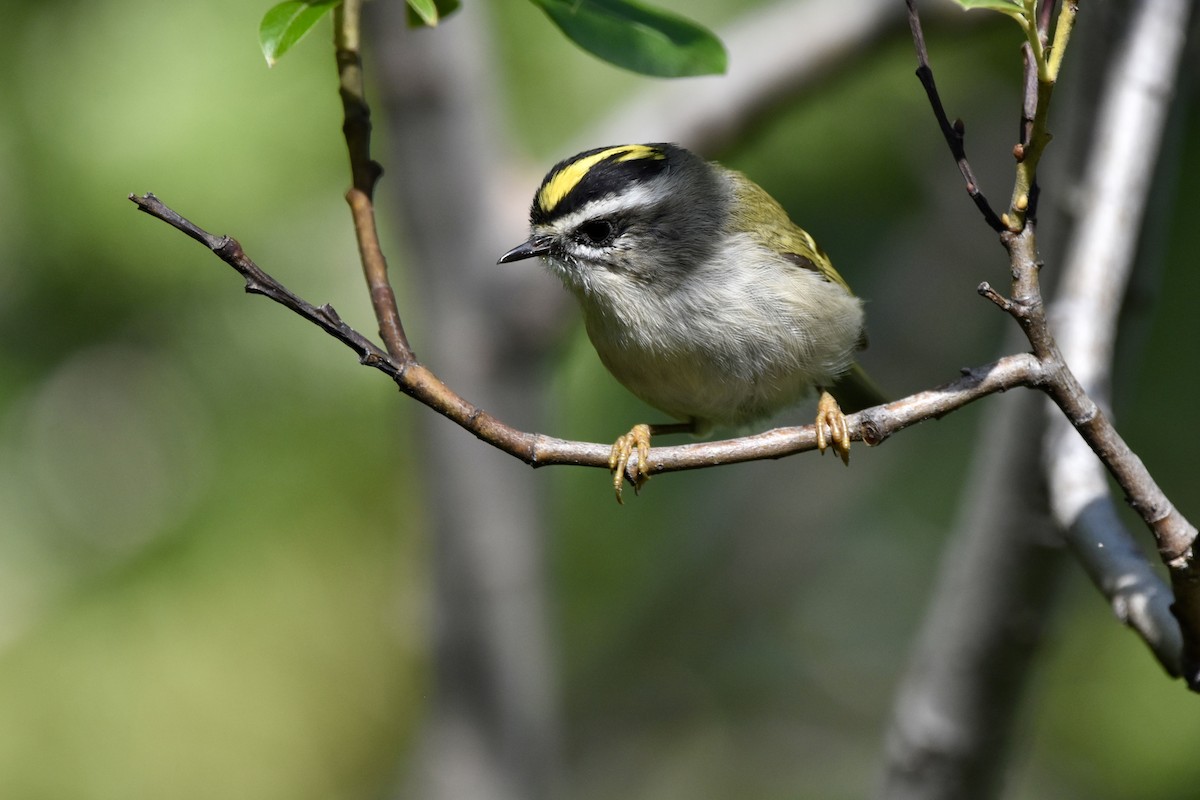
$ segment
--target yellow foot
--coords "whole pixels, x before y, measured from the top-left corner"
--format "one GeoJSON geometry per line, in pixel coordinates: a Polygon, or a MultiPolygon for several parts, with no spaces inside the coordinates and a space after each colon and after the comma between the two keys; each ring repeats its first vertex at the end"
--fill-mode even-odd
{"type": "Polygon", "coordinates": [[[850,440],[846,419],[837,402],[828,392],[822,391],[818,404],[816,423],[817,440],[818,448],[822,454],[831,445],[845,465],[849,464],[850,440]]]}
{"type": "Polygon", "coordinates": [[[613,485],[618,503],[623,504],[622,493],[624,480],[628,469],[630,481],[637,493],[649,478],[650,465],[648,460],[651,437],[651,427],[646,424],[638,424],[615,442],[610,453],[609,466],[613,476],[613,485]],[[636,449],[636,459],[631,460],[636,449]]]}

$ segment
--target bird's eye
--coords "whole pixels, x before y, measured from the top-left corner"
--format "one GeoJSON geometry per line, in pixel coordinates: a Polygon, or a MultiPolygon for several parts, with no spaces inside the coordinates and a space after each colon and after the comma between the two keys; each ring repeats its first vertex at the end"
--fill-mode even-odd
{"type": "Polygon", "coordinates": [[[583,243],[593,245],[601,245],[606,243],[613,237],[614,229],[613,223],[603,218],[586,222],[579,226],[577,233],[579,240],[583,243]]]}

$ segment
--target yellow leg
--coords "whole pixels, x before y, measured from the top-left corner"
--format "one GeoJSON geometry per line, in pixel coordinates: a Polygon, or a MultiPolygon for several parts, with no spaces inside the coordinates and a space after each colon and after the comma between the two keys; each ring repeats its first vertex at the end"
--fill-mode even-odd
{"type": "Polygon", "coordinates": [[[650,467],[648,459],[652,432],[649,424],[637,424],[627,433],[616,440],[610,453],[609,466],[612,472],[614,489],[618,503],[623,504],[622,491],[627,469],[636,493],[650,477],[649,473],[650,467]],[[636,451],[636,458],[631,461],[636,451]]]}
{"type": "Polygon", "coordinates": [[[817,440],[818,448],[822,454],[831,445],[845,465],[849,464],[850,440],[846,419],[837,402],[828,392],[822,391],[818,404],[816,423],[817,440]]]}
{"type": "Polygon", "coordinates": [[[638,424],[615,442],[610,453],[609,464],[613,479],[613,484],[617,501],[623,504],[622,494],[623,482],[627,475],[637,492],[649,480],[651,467],[649,457],[651,437],[657,435],[684,433],[695,433],[699,429],[705,429],[695,419],[684,422],[659,424],[638,424]]]}

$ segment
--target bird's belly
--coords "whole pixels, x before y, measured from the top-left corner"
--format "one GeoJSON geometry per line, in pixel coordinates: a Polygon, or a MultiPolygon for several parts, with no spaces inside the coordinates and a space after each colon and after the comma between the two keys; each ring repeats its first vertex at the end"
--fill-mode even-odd
{"type": "Polygon", "coordinates": [[[601,352],[601,360],[618,381],[646,403],[679,419],[693,419],[705,425],[741,426],[762,418],[799,400],[813,382],[798,374],[780,371],[731,369],[715,360],[706,358],[701,354],[682,355],[677,353],[667,357],[630,356],[627,352],[601,352]]]}
{"type": "Polygon", "coordinates": [[[587,331],[604,365],[631,392],[650,405],[679,419],[694,419],[702,425],[740,426],[762,419],[800,400],[815,385],[826,385],[850,366],[861,332],[861,323],[830,335],[828,326],[820,327],[825,336],[811,336],[812,321],[803,324],[782,315],[765,323],[760,314],[754,326],[731,324],[738,315],[722,315],[720,322],[712,315],[698,315],[686,331],[677,330],[650,316],[607,318],[588,315],[587,331]]]}

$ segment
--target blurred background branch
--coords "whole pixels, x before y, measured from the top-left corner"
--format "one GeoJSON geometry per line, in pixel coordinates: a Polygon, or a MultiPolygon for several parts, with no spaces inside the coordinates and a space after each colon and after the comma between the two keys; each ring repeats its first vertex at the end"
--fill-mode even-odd
{"type": "MultiPolygon", "coordinates": [[[[533,800],[550,797],[561,768],[556,655],[551,640],[543,547],[547,537],[539,486],[526,469],[512,470],[508,458],[483,446],[451,424],[431,418],[420,434],[424,505],[432,547],[433,692],[420,743],[409,760],[408,776],[397,797],[533,800]]],[[[398,203],[406,264],[410,264],[411,296],[421,298],[417,316],[421,356],[464,396],[483,399],[499,418],[536,430],[545,417],[539,401],[532,402],[528,388],[543,382],[539,321],[526,318],[520,326],[509,324],[515,317],[493,310],[521,308],[529,296],[498,269],[482,273],[506,248],[498,199],[509,148],[502,128],[484,16],[467,14],[434,30],[408,30],[403,3],[375,4],[366,30],[378,73],[379,109],[389,134],[385,159],[393,177],[386,189],[398,203]]]]}

